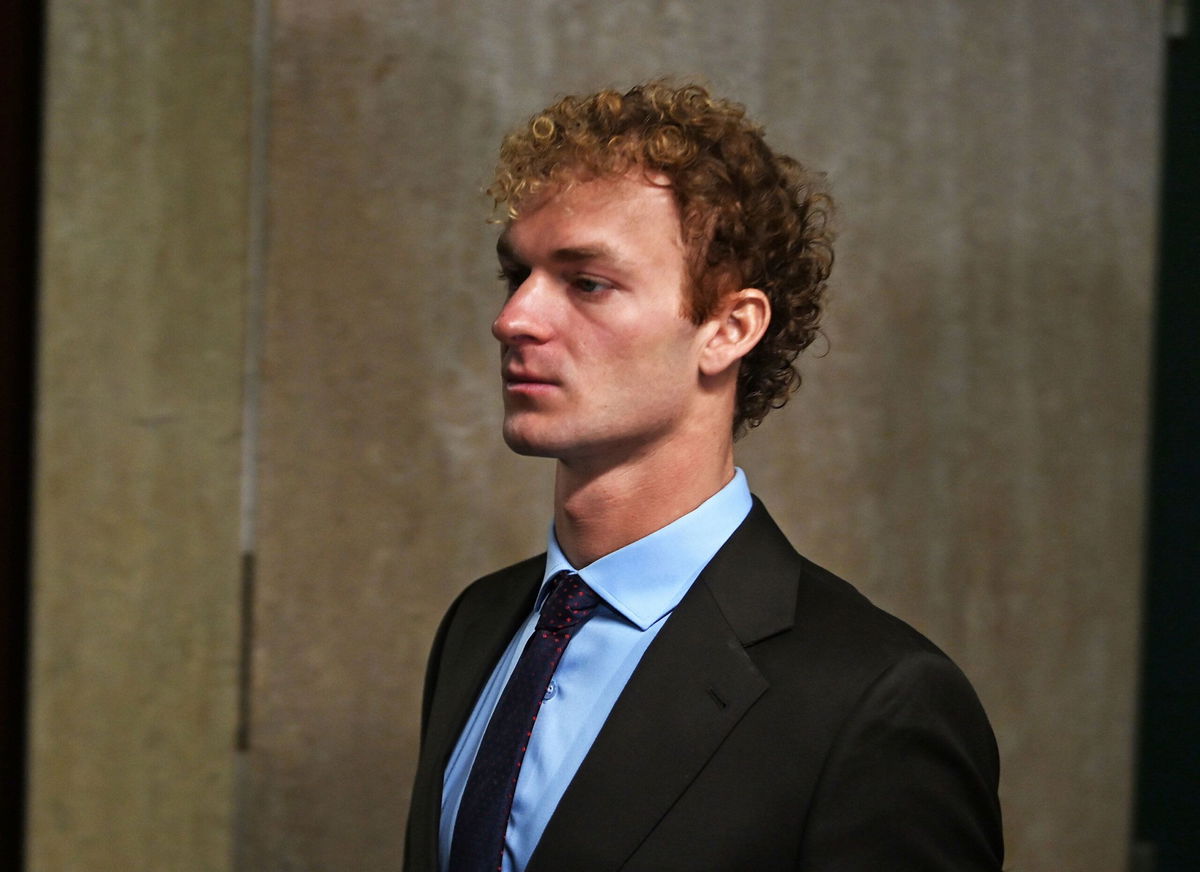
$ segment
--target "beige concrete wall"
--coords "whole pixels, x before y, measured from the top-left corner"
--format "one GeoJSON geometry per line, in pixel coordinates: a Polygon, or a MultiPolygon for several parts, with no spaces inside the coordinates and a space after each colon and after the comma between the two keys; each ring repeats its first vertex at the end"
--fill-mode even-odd
{"type": "Polygon", "coordinates": [[[238,521],[247,183],[249,20],[243,4],[213,0],[203,4],[93,3],[62,0],[49,7],[36,497],[28,869],[43,872],[213,871],[230,866],[231,849],[239,567],[238,521]]]}
{"type": "MultiPolygon", "coordinates": [[[[213,653],[197,700],[165,651],[231,651],[233,570],[232,454],[204,438],[235,418],[232,296],[236,254],[176,229],[187,180],[217,196],[231,247],[244,238],[237,198],[265,197],[262,283],[251,283],[250,308],[262,307],[261,381],[249,384],[261,429],[248,473],[257,564],[249,748],[239,761],[235,866],[243,871],[396,869],[415,754],[421,671],[434,626],[451,597],[472,577],[540,549],[548,519],[550,464],[512,457],[501,444],[491,321],[500,302],[483,188],[500,133],[559,93],[672,73],[703,76],[766,122],[772,143],[830,171],[842,226],[825,356],[808,361],[802,393],[741,446],[752,482],[800,547],[942,642],[977,683],[1002,745],[1010,867],[1037,872],[1123,870],[1128,828],[1160,39],[1154,4],[918,2],[419,2],[274,0],[271,24],[264,189],[248,192],[243,185],[245,94],[214,89],[180,137],[146,121],[128,130],[115,119],[184,105],[163,95],[165,70],[181,89],[247,50],[250,24],[240,10],[228,38],[146,55],[177,19],[96,37],[88,21],[114,15],[59,0],[52,56],[49,229],[46,336],[40,499],[34,833],[38,855],[62,857],[114,820],[132,837],[160,821],[202,820],[125,802],[138,785],[154,785],[165,752],[147,738],[149,719],[216,773],[187,808],[222,808],[233,667],[213,653]],[[207,396],[210,429],[139,435],[103,380],[132,372],[158,394],[207,396]],[[178,533],[125,522],[136,511],[206,524],[207,582],[163,587],[178,533]],[[195,254],[204,292],[143,250],[118,262],[109,252],[132,228],[195,254]],[[101,316],[138,326],[136,345],[78,339],[101,316]],[[83,309],[81,289],[103,278],[121,311],[83,309]],[[167,351],[220,346],[203,374],[167,351]],[[75,144],[95,124],[112,129],[98,151],[75,144]],[[129,156],[150,153],[178,175],[155,175],[129,156]],[[151,64],[155,86],[132,85],[134,64],[151,64]],[[107,625],[86,624],[97,603],[109,605],[107,625]],[[185,702],[212,715],[200,732],[185,702]],[[171,306],[151,295],[168,275],[171,306]],[[216,157],[192,163],[199,138],[216,157]],[[180,493],[209,493],[202,511],[180,493]],[[175,616],[148,628],[145,614],[175,616]]],[[[230,840],[216,811],[206,845],[230,840]]]]}

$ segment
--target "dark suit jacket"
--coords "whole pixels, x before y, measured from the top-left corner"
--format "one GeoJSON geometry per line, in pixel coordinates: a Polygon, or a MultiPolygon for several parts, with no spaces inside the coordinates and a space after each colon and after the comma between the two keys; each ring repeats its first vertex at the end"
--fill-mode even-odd
{"type": "MultiPolygon", "coordinates": [[[[851,586],[797,554],[757,500],[749,516],[703,571],[644,656],[564,795],[527,867],[528,872],[778,870],[901,872],[1000,870],[1002,860],[997,748],[988,721],[968,681],[947,657],[910,626],[876,608],[851,586]]],[[[421,752],[407,832],[406,871],[436,870],[442,770],[493,666],[531,606],[544,568],[544,554],[479,580],[455,601],[437,633],[426,679],[421,752]]]]}

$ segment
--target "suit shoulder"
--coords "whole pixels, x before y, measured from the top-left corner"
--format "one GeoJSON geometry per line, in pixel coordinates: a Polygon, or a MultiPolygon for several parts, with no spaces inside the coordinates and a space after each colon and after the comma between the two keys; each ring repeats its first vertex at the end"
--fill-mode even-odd
{"type": "Polygon", "coordinates": [[[897,658],[920,651],[944,657],[940,649],[905,622],[879,608],[851,584],[797,552],[757,498],[748,517],[711,562],[703,578],[742,643],[789,658],[788,650],[805,662],[831,663],[849,668],[850,674],[862,670],[878,673],[897,658]],[[817,661],[805,659],[817,655],[817,661]]]}
{"type": "Polygon", "coordinates": [[[928,638],[901,619],[876,606],[854,586],[802,556],[794,624],[789,631],[764,641],[750,653],[775,687],[786,696],[802,696],[811,714],[818,700],[832,736],[857,711],[897,705],[914,706],[926,712],[939,711],[952,718],[962,735],[969,735],[984,769],[994,773],[998,767],[992,731],[972,684],[953,660],[928,638]]]}
{"type": "Polygon", "coordinates": [[[993,730],[972,684],[953,660],[918,630],[875,605],[849,583],[807,560],[801,574],[795,643],[826,666],[806,684],[790,685],[794,694],[801,687],[826,704],[820,713],[829,743],[805,832],[805,868],[825,868],[846,861],[858,868],[877,868],[885,855],[896,868],[933,868],[931,858],[913,853],[914,833],[955,853],[942,868],[999,870],[1004,852],[998,791],[1000,760],[993,730]],[[853,821],[870,839],[846,839],[845,821],[853,821]]]}
{"type": "Polygon", "coordinates": [[[878,647],[881,653],[888,651],[920,651],[946,656],[934,643],[906,622],[876,605],[852,584],[808,559],[801,556],[802,566],[797,599],[796,620],[813,632],[820,632],[817,623],[833,636],[855,635],[859,644],[867,643],[868,647],[878,647]]]}
{"type": "MultiPolygon", "coordinates": [[[[923,634],[901,619],[878,607],[851,584],[804,557],[798,579],[794,624],[790,631],[762,644],[775,651],[762,653],[782,668],[775,678],[787,683],[786,675],[797,663],[821,665],[817,682],[827,681],[830,699],[842,699],[848,705],[882,676],[896,669],[907,673],[905,666],[925,665],[916,672],[923,674],[939,673],[960,686],[967,695],[975,696],[969,682],[949,656],[923,634]]],[[[808,669],[803,669],[810,680],[813,676],[808,669]]]]}

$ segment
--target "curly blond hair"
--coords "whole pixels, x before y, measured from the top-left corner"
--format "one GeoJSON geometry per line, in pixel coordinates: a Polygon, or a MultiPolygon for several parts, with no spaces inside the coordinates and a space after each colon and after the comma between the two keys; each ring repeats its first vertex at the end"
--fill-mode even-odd
{"type": "Polygon", "coordinates": [[[586,96],[566,96],[505,137],[494,181],[487,191],[511,221],[519,216],[523,205],[544,189],[586,179],[639,171],[667,178],[679,208],[691,282],[688,314],[697,325],[712,313],[724,293],[746,287],[760,288],[770,300],[772,316],[764,337],[741,362],[733,429],[736,436],[758,425],[771,409],[781,407],[801,382],[794,361],[817,335],[823,294],[833,261],[829,221],[832,205],[819,177],[791,157],[773,152],[764,141],[762,128],[747,119],[743,105],[711,96],[704,87],[694,84],[675,86],[660,80],[636,86],[623,94],[610,89],[586,96]]]}

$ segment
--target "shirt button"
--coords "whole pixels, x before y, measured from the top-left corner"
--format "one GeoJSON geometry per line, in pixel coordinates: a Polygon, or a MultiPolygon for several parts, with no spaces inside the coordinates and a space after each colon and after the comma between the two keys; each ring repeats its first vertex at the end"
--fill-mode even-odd
{"type": "Polygon", "coordinates": [[[543,701],[550,700],[556,693],[556,684],[552,679],[546,689],[543,699],[543,701]]]}

